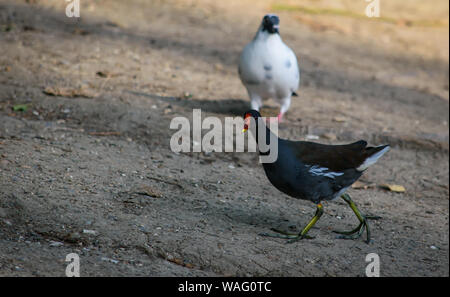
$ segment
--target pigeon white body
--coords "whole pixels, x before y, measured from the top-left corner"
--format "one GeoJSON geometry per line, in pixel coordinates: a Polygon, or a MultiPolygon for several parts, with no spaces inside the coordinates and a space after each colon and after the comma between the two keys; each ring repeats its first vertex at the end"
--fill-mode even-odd
{"type": "Polygon", "coordinates": [[[264,29],[264,25],[262,23],[255,37],[244,49],[240,57],[239,66],[239,74],[242,82],[247,89],[251,102],[251,108],[259,111],[262,105],[264,100],[271,98],[277,101],[281,105],[280,110],[279,119],[289,108],[291,101],[291,97],[298,88],[300,80],[300,76],[298,64],[296,56],[292,50],[283,42],[278,32],[272,33],[264,29]]]}

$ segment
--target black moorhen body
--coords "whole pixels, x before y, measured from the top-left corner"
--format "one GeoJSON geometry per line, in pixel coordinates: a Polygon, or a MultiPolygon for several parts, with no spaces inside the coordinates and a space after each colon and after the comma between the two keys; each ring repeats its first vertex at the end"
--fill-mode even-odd
{"type": "MultiPolygon", "coordinates": [[[[278,147],[278,157],[274,163],[263,163],[263,167],[269,180],[276,188],[292,197],[311,201],[318,205],[316,214],[306,227],[298,234],[291,234],[275,230],[284,235],[263,233],[261,235],[286,238],[296,240],[310,237],[306,235],[309,230],[317,221],[323,212],[322,200],[332,200],[340,196],[348,203],[360,221],[359,226],[351,231],[334,231],[344,235],[340,238],[360,238],[365,228],[367,232],[367,242],[370,242],[370,233],[367,219],[378,219],[379,217],[363,215],[345,191],[356,181],[369,166],[373,164],[385,153],[390,149],[388,145],[373,147],[367,147],[367,142],[362,140],[346,145],[330,145],[301,141],[292,141],[274,137],[277,141],[278,147]]],[[[258,142],[258,123],[265,126],[258,111],[250,110],[244,114],[245,123],[244,130],[250,129],[258,142]],[[255,120],[253,129],[250,124],[251,117],[255,120]]],[[[266,127],[266,143],[273,148],[270,142],[271,130],[266,127]]]]}

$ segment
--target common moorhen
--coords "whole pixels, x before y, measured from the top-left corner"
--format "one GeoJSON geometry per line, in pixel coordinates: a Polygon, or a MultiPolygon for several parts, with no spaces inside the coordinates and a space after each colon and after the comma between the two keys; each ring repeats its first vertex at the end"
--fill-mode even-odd
{"type": "MultiPolygon", "coordinates": [[[[351,239],[360,237],[365,229],[367,233],[367,243],[371,242],[368,219],[377,219],[381,217],[363,215],[345,191],[356,181],[369,166],[373,164],[385,153],[389,150],[389,144],[375,147],[367,147],[367,142],[363,140],[344,145],[328,145],[303,141],[292,141],[279,138],[273,135],[271,130],[266,126],[266,143],[270,149],[273,148],[274,143],[270,143],[271,135],[277,141],[278,149],[278,157],[274,163],[263,163],[263,167],[270,182],[279,190],[294,198],[313,201],[317,206],[315,215],[302,231],[297,234],[288,233],[275,229],[271,229],[281,234],[271,234],[265,233],[260,235],[291,239],[290,243],[299,239],[312,238],[306,235],[323,214],[322,201],[332,200],[340,196],[348,203],[360,222],[359,226],[350,231],[333,231],[341,234],[340,238],[351,239]]],[[[244,114],[244,133],[249,128],[258,143],[258,132],[265,130],[258,129],[257,125],[265,125],[259,112],[255,110],[250,110],[244,114]]],[[[258,145],[260,154],[269,154],[270,151],[263,153],[258,145]]]]}

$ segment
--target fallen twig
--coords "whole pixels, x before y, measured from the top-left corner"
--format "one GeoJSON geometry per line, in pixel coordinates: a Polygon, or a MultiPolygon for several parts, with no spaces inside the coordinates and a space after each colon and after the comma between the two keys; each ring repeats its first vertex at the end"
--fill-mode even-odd
{"type": "Polygon", "coordinates": [[[119,132],[111,131],[107,131],[105,132],[89,132],[89,135],[94,136],[117,136],[122,134],[119,132]]]}

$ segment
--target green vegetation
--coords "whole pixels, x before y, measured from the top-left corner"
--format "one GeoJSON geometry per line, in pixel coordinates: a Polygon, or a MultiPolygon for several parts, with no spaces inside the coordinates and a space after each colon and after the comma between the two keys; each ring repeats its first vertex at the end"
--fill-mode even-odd
{"type": "Polygon", "coordinates": [[[444,20],[437,19],[433,20],[417,20],[397,19],[389,17],[385,17],[381,16],[377,18],[368,18],[366,15],[357,13],[352,11],[339,9],[329,8],[315,8],[296,5],[278,4],[273,4],[271,7],[272,10],[276,11],[299,12],[304,14],[315,15],[327,15],[347,17],[377,21],[394,24],[402,24],[410,26],[435,27],[448,26],[448,22],[444,20]]]}

